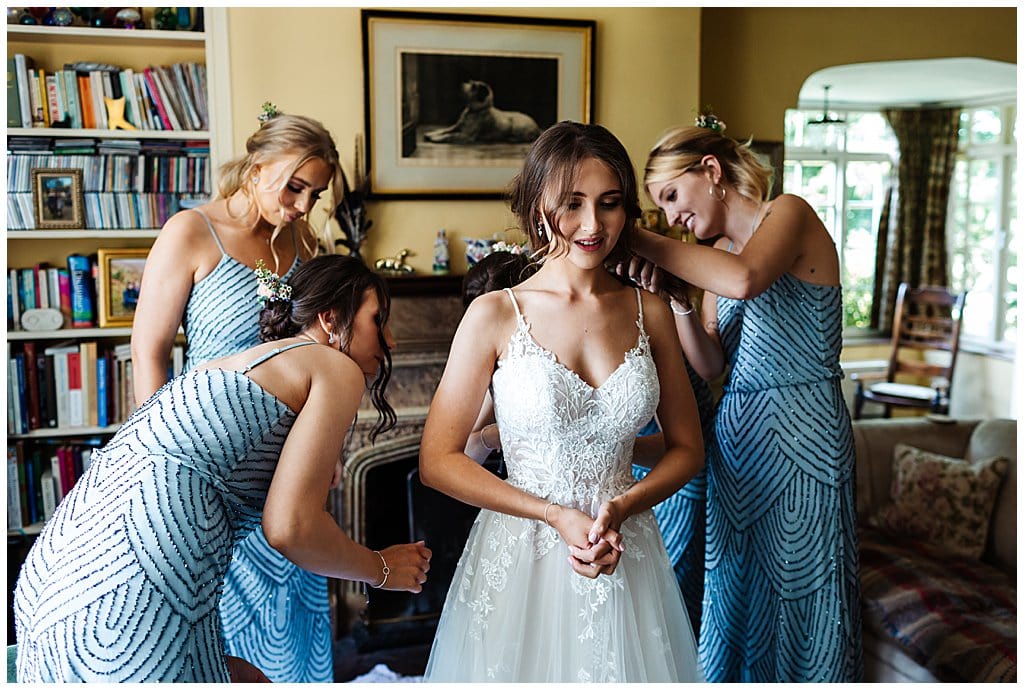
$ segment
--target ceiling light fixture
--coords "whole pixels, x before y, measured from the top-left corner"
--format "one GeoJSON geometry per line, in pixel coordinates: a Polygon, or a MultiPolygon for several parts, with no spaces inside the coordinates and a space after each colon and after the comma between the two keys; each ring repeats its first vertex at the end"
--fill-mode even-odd
{"type": "Polygon", "coordinates": [[[832,86],[828,84],[823,86],[824,92],[824,104],[822,116],[808,121],[807,125],[844,125],[846,121],[842,118],[833,116],[829,109],[829,92],[832,86]]]}

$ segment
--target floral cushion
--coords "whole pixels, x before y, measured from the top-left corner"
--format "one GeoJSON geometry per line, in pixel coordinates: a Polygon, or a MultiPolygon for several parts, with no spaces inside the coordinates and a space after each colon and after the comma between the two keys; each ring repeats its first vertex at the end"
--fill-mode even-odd
{"type": "Polygon", "coordinates": [[[1001,481],[1009,461],[1001,456],[973,462],[941,455],[903,444],[897,444],[894,449],[892,481],[890,493],[892,501],[869,518],[869,523],[893,535],[923,540],[958,556],[980,559],[984,551],[991,516],[1001,481]]]}

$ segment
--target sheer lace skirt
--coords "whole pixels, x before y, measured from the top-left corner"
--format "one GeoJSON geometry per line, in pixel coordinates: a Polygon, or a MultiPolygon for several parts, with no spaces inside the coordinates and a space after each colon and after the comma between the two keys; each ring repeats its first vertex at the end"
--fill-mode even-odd
{"type": "Polygon", "coordinates": [[[615,574],[590,580],[574,573],[569,566],[567,549],[554,530],[539,522],[481,510],[453,579],[429,659],[425,679],[437,682],[478,681],[503,682],[690,682],[704,680],[697,660],[696,645],[679,589],[654,520],[649,511],[628,520],[622,527],[627,546],[615,574]]]}

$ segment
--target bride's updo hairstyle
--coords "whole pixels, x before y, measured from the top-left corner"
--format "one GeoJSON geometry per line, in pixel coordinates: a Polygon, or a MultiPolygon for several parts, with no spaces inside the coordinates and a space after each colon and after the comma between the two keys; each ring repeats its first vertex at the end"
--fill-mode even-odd
{"type": "Polygon", "coordinates": [[[318,315],[328,310],[334,314],[335,334],[340,340],[342,352],[348,352],[355,315],[363,304],[368,290],[375,290],[380,306],[380,314],[378,320],[378,337],[385,356],[376,380],[370,386],[371,400],[380,418],[370,435],[372,441],[380,433],[392,428],[396,421],[395,412],[384,396],[391,374],[393,361],[383,332],[390,312],[390,298],[384,278],[372,271],[358,259],[347,255],[320,255],[300,264],[289,280],[291,299],[272,299],[267,301],[259,317],[260,337],[264,343],[294,336],[318,324],[318,315]]]}
{"type": "Polygon", "coordinates": [[[522,232],[529,238],[534,258],[540,259],[555,252],[565,252],[567,244],[558,226],[559,212],[570,203],[579,169],[584,160],[592,158],[604,163],[618,177],[626,216],[625,226],[614,250],[607,261],[613,264],[620,258],[625,259],[634,239],[637,221],[641,214],[636,177],[628,152],[619,140],[603,126],[563,120],[545,130],[529,149],[521,172],[513,179],[508,191],[510,208],[517,218],[522,232]],[[557,237],[549,237],[542,221],[542,215],[557,237]]]}

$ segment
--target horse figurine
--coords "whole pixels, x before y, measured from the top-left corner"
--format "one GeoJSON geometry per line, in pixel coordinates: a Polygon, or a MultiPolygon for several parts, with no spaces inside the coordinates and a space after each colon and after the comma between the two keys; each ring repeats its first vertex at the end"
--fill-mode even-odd
{"type": "Polygon", "coordinates": [[[405,263],[405,259],[413,254],[411,250],[402,248],[394,257],[386,257],[377,259],[374,264],[375,270],[387,274],[399,275],[404,274],[410,274],[414,272],[413,267],[405,263]]]}

